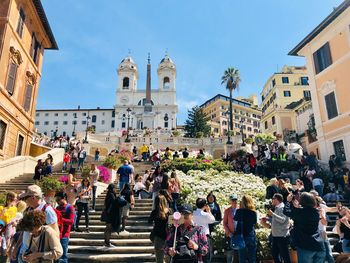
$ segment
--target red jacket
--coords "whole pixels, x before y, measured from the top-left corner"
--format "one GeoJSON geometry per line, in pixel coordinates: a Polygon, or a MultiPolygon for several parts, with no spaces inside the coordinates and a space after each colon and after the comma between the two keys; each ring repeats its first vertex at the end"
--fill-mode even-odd
{"type": "Polygon", "coordinates": [[[70,155],[68,153],[64,154],[64,156],[63,161],[67,163],[70,162],[70,155]]]}
{"type": "Polygon", "coordinates": [[[68,239],[70,236],[71,229],[74,223],[75,214],[75,210],[73,206],[71,205],[66,209],[67,204],[63,206],[57,206],[56,210],[57,210],[61,213],[62,219],[63,229],[59,231],[61,231],[61,238],[67,237],[68,239]]]}
{"type": "MultiPolygon", "coordinates": [[[[223,224],[225,231],[225,235],[228,236],[231,234],[233,234],[235,230],[234,222],[232,212],[232,207],[228,207],[230,208],[225,209],[224,213],[223,224]]],[[[237,210],[239,208],[236,208],[236,212],[237,210]]]]}

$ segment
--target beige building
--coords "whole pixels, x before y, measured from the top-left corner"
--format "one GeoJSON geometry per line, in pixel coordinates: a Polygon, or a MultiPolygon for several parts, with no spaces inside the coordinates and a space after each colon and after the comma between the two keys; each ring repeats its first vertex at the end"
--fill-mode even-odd
{"type": "Polygon", "coordinates": [[[262,111],[261,128],[263,133],[268,133],[282,137],[289,131],[295,131],[297,124],[295,118],[293,109],[286,108],[288,105],[301,99],[310,97],[309,81],[308,80],[306,67],[284,66],[281,72],[275,73],[268,79],[261,93],[262,102],[260,107],[262,111]]]}
{"type": "MultiPolygon", "coordinates": [[[[232,99],[233,105],[233,128],[234,126],[233,135],[235,136],[239,136],[243,134],[245,138],[249,137],[253,137],[260,132],[260,126],[261,112],[257,105],[258,105],[257,95],[253,95],[248,98],[242,98],[240,97],[232,99]]],[[[229,122],[229,107],[230,97],[219,94],[204,103],[200,106],[204,111],[210,119],[209,123],[211,127],[212,135],[216,137],[226,136],[227,134],[229,122]]]]}
{"type": "Polygon", "coordinates": [[[308,150],[315,152],[319,159],[324,161],[328,161],[330,155],[334,154],[344,159],[349,165],[350,155],[350,105],[349,101],[350,95],[349,91],[350,73],[350,0],[345,0],[341,5],[334,9],[332,13],[324,20],[293,49],[289,54],[295,56],[305,56],[307,64],[309,79],[315,123],[314,129],[317,133],[317,140],[308,145],[308,150]]]}
{"type": "Polygon", "coordinates": [[[57,49],[56,43],[40,0],[1,0],[0,3],[0,160],[9,158],[20,155],[29,155],[31,141],[34,128],[34,118],[39,84],[41,77],[44,49],[57,49]]]}

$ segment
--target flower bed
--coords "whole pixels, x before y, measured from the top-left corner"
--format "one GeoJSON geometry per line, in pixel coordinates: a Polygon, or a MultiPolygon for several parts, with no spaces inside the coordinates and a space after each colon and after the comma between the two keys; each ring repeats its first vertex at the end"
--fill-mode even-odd
{"type": "MultiPolygon", "coordinates": [[[[191,170],[186,173],[180,171],[176,171],[177,174],[182,183],[181,202],[193,205],[198,197],[206,198],[207,194],[211,191],[213,191],[221,208],[223,214],[224,210],[229,206],[229,202],[228,197],[232,194],[237,194],[239,201],[244,194],[250,195],[253,199],[259,214],[264,212],[265,194],[266,186],[263,180],[260,178],[251,174],[244,174],[231,171],[224,171],[220,172],[213,169],[205,171],[191,170]]],[[[271,257],[267,238],[270,231],[269,229],[260,228],[256,230],[257,234],[258,250],[258,259],[268,259],[271,257]]],[[[224,229],[222,224],[219,224],[212,235],[214,242],[215,250],[219,253],[224,253],[223,249],[224,229]]]]}
{"type": "Polygon", "coordinates": [[[185,158],[178,158],[180,159],[170,160],[166,160],[162,162],[162,170],[166,171],[177,170],[181,171],[185,173],[186,173],[191,170],[197,170],[204,171],[212,169],[214,169],[220,172],[231,169],[230,168],[230,167],[220,160],[214,160],[207,158],[207,159],[185,158]]]}

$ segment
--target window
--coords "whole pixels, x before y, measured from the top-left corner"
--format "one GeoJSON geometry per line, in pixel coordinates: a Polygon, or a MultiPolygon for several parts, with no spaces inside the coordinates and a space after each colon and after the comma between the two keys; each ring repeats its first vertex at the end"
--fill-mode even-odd
{"type": "Polygon", "coordinates": [[[92,117],[92,122],[95,123],[96,123],[97,117],[98,116],[94,115],[92,117]]]}
{"type": "Polygon", "coordinates": [[[338,112],[335,98],[335,94],[336,93],[332,92],[325,96],[325,101],[328,117],[328,119],[330,119],[334,118],[338,116],[338,112]]]}
{"type": "Polygon", "coordinates": [[[245,120],[245,118],[241,118],[241,121],[244,122],[245,120]]]}
{"type": "Polygon", "coordinates": [[[19,13],[19,17],[17,25],[17,27],[16,31],[20,37],[21,39],[23,35],[23,31],[25,20],[25,14],[22,8],[21,8],[19,13]]]}
{"type": "Polygon", "coordinates": [[[55,113],[54,116],[57,117],[58,117],[58,113],[55,113]]]}
{"type": "Polygon", "coordinates": [[[284,97],[291,97],[291,91],[284,91],[283,94],[284,92],[284,97]]]}
{"type": "Polygon", "coordinates": [[[275,125],[275,116],[273,116],[272,119],[272,125],[275,125]]]}
{"type": "Polygon", "coordinates": [[[252,131],[252,128],[250,127],[247,128],[248,131],[252,131]]]}
{"type": "Polygon", "coordinates": [[[169,124],[168,120],[169,122],[169,118],[167,112],[164,117],[164,127],[167,128],[168,128],[169,124]]]}
{"type": "Polygon", "coordinates": [[[49,113],[45,113],[45,117],[48,117],[49,115],[49,113]]]}
{"type": "Polygon", "coordinates": [[[346,161],[346,157],[345,152],[343,140],[340,140],[333,143],[334,150],[334,154],[338,157],[342,159],[344,161],[346,161]]]}
{"type": "Polygon", "coordinates": [[[303,91],[304,97],[305,98],[311,98],[311,92],[307,90],[305,90],[303,91]]]}
{"type": "Polygon", "coordinates": [[[64,116],[68,116],[68,113],[64,113],[64,116]]]}
{"type": "Polygon", "coordinates": [[[35,121],[35,125],[38,126],[40,125],[40,122],[39,121],[35,121]]]}
{"type": "Polygon", "coordinates": [[[39,52],[41,48],[41,46],[37,39],[36,38],[35,34],[33,32],[32,38],[30,54],[35,64],[37,64],[39,55],[39,52]]]}
{"type": "Polygon", "coordinates": [[[36,117],[39,117],[40,115],[40,113],[36,113],[36,117]]]}
{"type": "Polygon", "coordinates": [[[274,87],[276,84],[276,80],[274,78],[272,81],[272,86],[274,87]]]}
{"type": "Polygon", "coordinates": [[[105,120],[102,120],[101,123],[103,126],[105,124],[105,120]]]}
{"type": "Polygon", "coordinates": [[[287,77],[282,77],[282,83],[284,84],[288,84],[289,82],[289,78],[287,77]]]}
{"type": "Polygon", "coordinates": [[[126,127],[126,123],[124,122],[122,122],[122,128],[125,128],[126,127]]]}
{"type": "Polygon", "coordinates": [[[268,124],[266,120],[265,123],[265,129],[268,129],[268,124]]]}
{"type": "Polygon", "coordinates": [[[4,149],[4,145],[6,133],[7,125],[4,121],[0,120],[0,149],[2,150],[4,149]]]}
{"type": "Polygon", "coordinates": [[[124,77],[123,80],[123,89],[128,89],[129,87],[129,83],[130,81],[128,77],[124,77]]]}
{"type": "Polygon", "coordinates": [[[58,125],[58,121],[54,121],[54,125],[58,125]]]}
{"type": "Polygon", "coordinates": [[[49,121],[46,121],[45,120],[44,125],[48,126],[46,125],[49,125],[49,121]]]}
{"type": "Polygon", "coordinates": [[[86,121],[82,121],[82,125],[86,125],[87,122],[86,121]]]}
{"type": "Polygon", "coordinates": [[[15,86],[17,72],[18,66],[16,63],[12,62],[11,62],[9,66],[8,74],[7,79],[6,89],[10,95],[13,95],[15,86]]]}
{"type": "Polygon", "coordinates": [[[68,121],[63,121],[63,125],[68,125],[68,121]]]}
{"type": "Polygon", "coordinates": [[[32,94],[33,86],[31,85],[27,85],[25,93],[24,103],[23,107],[26,112],[28,112],[30,110],[32,94]]]}
{"type": "Polygon", "coordinates": [[[301,77],[301,85],[309,85],[309,81],[308,77],[301,77]]]}
{"type": "Polygon", "coordinates": [[[20,156],[22,155],[22,151],[23,147],[24,137],[21,135],[18,136],[17,147],[16,152],[16,156],[20,156]]]}
{"type": "Polygon", "coordinates": [[[170,81],[169,77],[164,77],[163,82],[163,88],[165,89],[169,89],[170,87],[170,81]]]}
{"type": "Polygon", "coordinates": [[[111,122],[111,128],[114,128],[115,126],[115,121],[113,119],[111,122]]]}
{"type": "Polygon", "coordinates": [[[239,116],[236,115],[235,118],[237,120],[239,120],[239,116]]]}
{"type": "Polygon", "coordinates": [[[87,113],[82,113],[82,116],[87,116],[87,113]]]}
{"type": "Polygon", "coordinates": [[[76,125],[77,123],[77,121],[75,120],[71,122],[73,123],[71,124],[76,125]]]}
{"type": "Polygon", "coordinates": [[[112,113],[112,117],[115,117],[115,110],[113,110],[112,113]]]}
{"type": "Polygon", "coordinates": [[[103,111],[102,116],[105,116],[105,112],[104,113],[103,111]]]}
{"type": "Polygon", "coordinates": [[[332,60],[329,43],[327,41],[327,43],[314,53],[313,56],[315,67],[316,74],[320,73],[321,72],[332,64],[332,60]]]}

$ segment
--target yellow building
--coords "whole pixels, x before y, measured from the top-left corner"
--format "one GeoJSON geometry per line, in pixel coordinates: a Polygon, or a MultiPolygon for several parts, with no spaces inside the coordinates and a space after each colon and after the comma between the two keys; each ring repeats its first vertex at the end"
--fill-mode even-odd
{"type": "Polygon", "coordinates": [[[43,60],[44,49],[57,49],[56,43],[40,0],[1,0],[0,3],[0,160],[6,159],[19,155],[29,155],[30,147],[34,126],[34,116],[43,60]]]}
{"type": "Polygon", "coordinates": [[[344,159],[349,165],[350,155],[350,105],[349,101],[350,95],[349,90],[350,78],[350,0],[346,0],[338,7],[294,48],[289,54],[295,56],[305,56],[307,64],[315,123],[315,127],[317,134],[317,140],[308,146],[308,150],[314,152],[322,161],[328,161],[330,155],[334,154],[344,159]]]}
{"type": "MultiPolygon", "coordinates": [[[[233,104],[233,125],[234,129],[233,132],[235,136],[241,136],[242,131],[245,138],[249,137],[253,137],[260,132],[260,126],[261,112],[257,105],[258,103],[256,95],[252,95],[251,97],[247,98],[243,98],[239,97],[232,100],[233,104]]],[[[204,103],[200,106],[204,111],[210,119],[209,123],[211,127],[212,135],[216,137],[226,136],[227,134],[229,122],[229,107],[230,97],[219,94],[204,103]]]]}
{"type": "Polygon", "coordinates": [[[273,74],[267,81],[261,93],[262,102],[260,107],[262,111],[261,128],[264,133],[270,133],[276,136],[282,136],[289,131],[295,131],[297,128],[297,124],[294,117],[294,109],[285,108],[292,103],[300,100],[304,98],[310,97],[310,93],[306,67],[284,66],[281,72],[273,74]]]}

